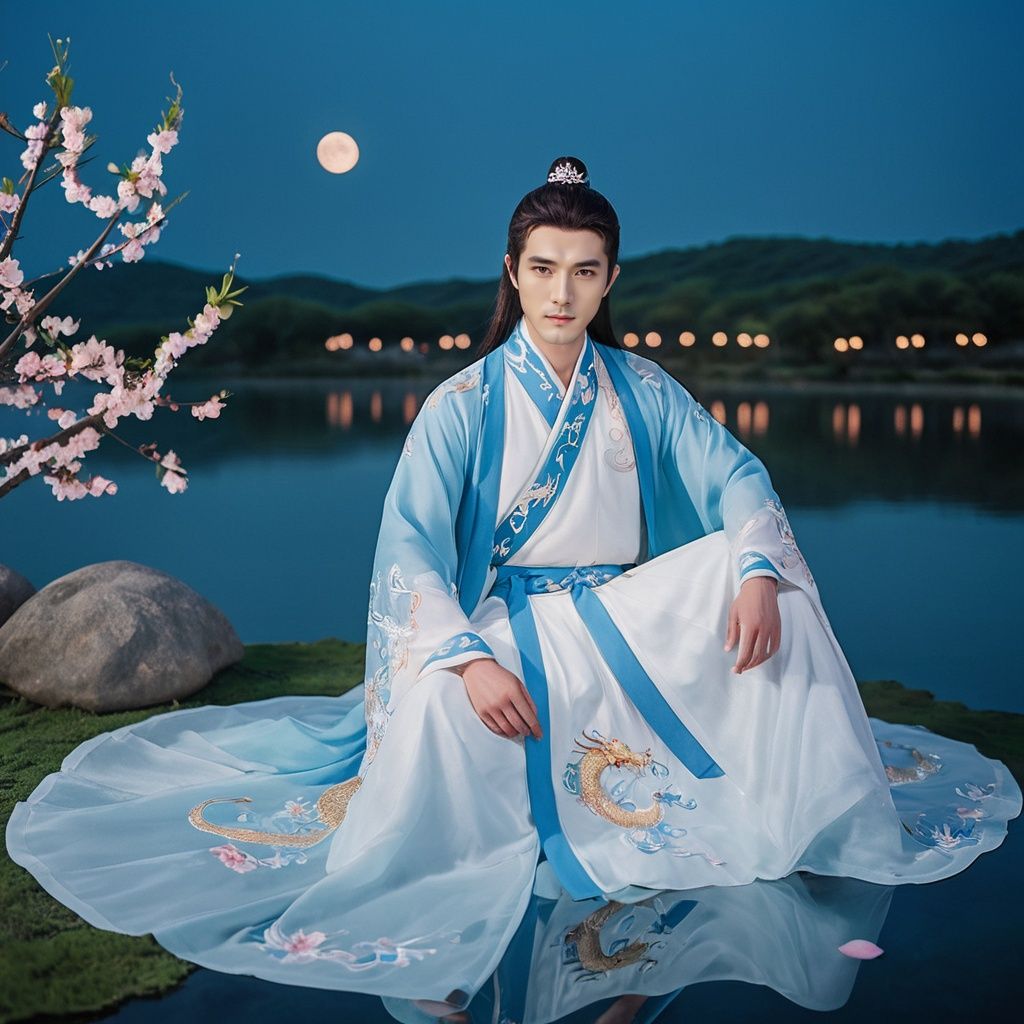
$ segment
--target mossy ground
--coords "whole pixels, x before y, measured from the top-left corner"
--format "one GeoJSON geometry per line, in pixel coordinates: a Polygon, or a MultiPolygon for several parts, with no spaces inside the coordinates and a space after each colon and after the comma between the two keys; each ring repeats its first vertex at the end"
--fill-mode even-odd
{"type": "MultiPolygon", "coordinates": [[[[131,936],[95,929],[46,893],[28,872],[4,856],[0,861],[0,1021],[17,1021],[40,1015],[65,1018],[107,1012],[129,997],[160,995],[178,985],[196,966],[166,952],[151,936],[131,936]]],[[[217,674],[210,684],[187,700],[134,711],[98,715],[74,709],[44,709],[6,691],[0,694],[0,815],[5,826],[14,804],[27,798],[45,775],[58,770],[64,757],[80,743],[96,735],[168,710],[211,704],[230,704],[290,694],[339,695],[361,680],[365,646],[327,639],[314,643],[248,644],[242,661],[217,674]]],[[[883,680],[859,684],[868,714],[888,721],[923,725],[936,732],[975,744],[982,753],[1003,760],[1018,779],[1024,778],[1024,714],[973,710],[958,702],[936,701],[928,691],[904,689],[897,681],[883,680]]]]}

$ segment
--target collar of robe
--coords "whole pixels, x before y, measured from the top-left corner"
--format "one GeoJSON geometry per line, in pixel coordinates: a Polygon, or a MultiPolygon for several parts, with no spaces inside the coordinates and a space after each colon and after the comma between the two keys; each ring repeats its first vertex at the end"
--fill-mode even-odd
{"type": "Polygon", "coordinates": [[[553,429],[542,464],[534,478],[521,493],[509,512],[496,527],[491,560],[492,565],[503,564],[517,552],[537,530],[564,490],[583,445],[592,419],[597,397],[597,377],[593,342],[587,334],[567,389],[556,408],[550,400],[552,390],[543,386],[548,376],[528,359],[533,347],[527,345],[527,352],[517,346],[526,346],[519,325],[510,340],[519,344],[512,348],[506,347],[505,362],[520,374],[526,390],[543,415],[553,414],[549,424],[553,429]]]}

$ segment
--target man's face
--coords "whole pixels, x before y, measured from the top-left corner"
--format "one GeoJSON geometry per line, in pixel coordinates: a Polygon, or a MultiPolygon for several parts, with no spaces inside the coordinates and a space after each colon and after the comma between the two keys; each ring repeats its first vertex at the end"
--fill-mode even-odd
{"type": "Polygon", "coordinates": [[[554,346],[571,346],[583,340],[583,335],[619,273],[619,266],[615,265],[611,279],[607,278],[608,259],[603,250],[603,239],[597,232],[589,230],[569,230],[544,225],[534,228],[529,234],[517,268],[512,267],[510,255],[506,254],[505,264],[513,284],[517,288],[530,335],[537,342],[554,346]],[[563,321],[551,318],[554,313],[571,318],[563,321]]]}

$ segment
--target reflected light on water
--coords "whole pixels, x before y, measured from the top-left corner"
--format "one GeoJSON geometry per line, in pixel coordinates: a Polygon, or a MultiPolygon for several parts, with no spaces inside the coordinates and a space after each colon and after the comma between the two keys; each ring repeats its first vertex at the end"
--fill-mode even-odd
{"type": "MultiPolygon", "coordinates": [[[[739,401],[731,422],[725,400],[715,399],[708,402],[706,409],[719,423],[730,428],[739,438],[767,436],[771,422],[770,402],[763,399],[739,401]]],[[[406,428],[413,423],[426,395],[412,388],[385,396],[379,388],[368,395],[369,421],[375,424],[400,421],[406,428]]],[[[836,401],[830,406],[828,430],[835,444],[856,448],[861,440],[863,413],[861,403],[856,401],[836,401]]],[[[953,405],[947,421],[945,409],[928,409],[933,422],[948,422],[951,436],[980,439],[982,414],[980,403],[953,405]]],[[[924,435],[926,410],[920,402],[908,402],[897,400],[892,408],[892,429],[896,437],[918,440],[924,435]]],[[[348,430],[353,426],[356,416],[353,390],[327,392],[325,403],[325,418],[328,426],[348,430]]],[[[878,423],[878,412],[869,413],[870,422],[878,423]]]]}
{"type": "Polygon", "coordinates": [[[855,403],[840,403],[833,405],[832,418],[832,430],[834,441],[847,444],[851,447],[855,447],[859,438],[861,419],[860,407],[855,403]]]}
{"type": "Polygon", "coordinates": [[[404,424],[409,425],[413,422],[418,411],[419,406],[419,402],[415,393],[411,392],[406,392],[402,404],[404,424]]]}

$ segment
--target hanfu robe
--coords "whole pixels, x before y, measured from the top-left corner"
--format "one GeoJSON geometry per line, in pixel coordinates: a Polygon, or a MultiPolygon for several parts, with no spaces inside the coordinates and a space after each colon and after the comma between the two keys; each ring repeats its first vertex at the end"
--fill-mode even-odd
{"type": "Polygon", "coordinates": [[[886,884],[932,881],[955,873],[1001,842],[1021,806],[1021,790],[1002,763],[927,730],[870,720],[765,466],[655,361],[586,339],[565,388],[520,320],[506,342],[435,388],[410,428],[385,502],[370,584],[365,681],[341,697],[294,697],[169,712],[85,742],[14,811],[6,829],[8,851],[52,894],[99,928],[152,935],[175,954],[208,967],[292,984],[467,1003],[500,963],[539,885],[576,901],[635,903],[658,891],[745,885],[802,870],[886,884]],[[475,712],[456,666],[489,656],[521,679],[538,707],[543,735],[509,738],[493,732],[475,712]],[[777,579],[782,643],[764,663],[735,675],[736,649],[723,651],[728,611],[744,580],[761,575],[777,579]]]}

